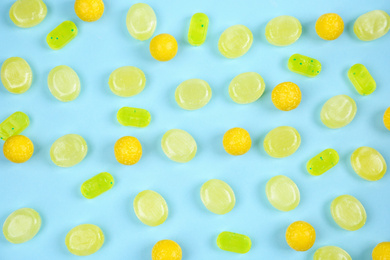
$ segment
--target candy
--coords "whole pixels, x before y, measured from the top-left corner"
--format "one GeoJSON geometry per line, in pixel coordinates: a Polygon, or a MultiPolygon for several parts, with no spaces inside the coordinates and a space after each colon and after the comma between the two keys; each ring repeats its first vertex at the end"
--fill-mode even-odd
{"type": "Polygon", "coordinates": [[[102,0],[76,0],[74,5],[74,9],[77,16],[82,20],[88,22],[92,22],[96,21],[100,19],[104,12],[104,4],[102,0]]]}
{"type": "Polygon", "coordinates": [[[335,222],[342,228],[350,231],[354,231],[360,229],[365,224],[367,216],[366,217],[366,212],[362,204],[354,197],[350,195],[341,195],[333,200],[330,207],[332,216],[335,222]]]}
{"type": "Polygon", "coordinates": [[[50,151],[50,157],[54,164],[61,167],[70,167],[75,165],[79,163],[83,160],[87,153],[88,149],[86,141],[80,135],[74,134],[69,134],[61,137],[56,140],[52,145],[50,151]]]}
{"type": "Polygon", "coordinates": [[[337,164],[339,160],[339,156],[336,150],[329,148],[330,149],[326,149],[318,154],[312,158],[307,162],[306,167],[307,171],[312,175],[317,176],[321,175],[332,168],[337,164]]]}
{"type": "Polygon", "coordinates": [[[314,77],[318,75],[321,71],[321,64],[318,60],[299,54],[294,54],[289,58],[288,63],[288,67],[290,71],[309,77],[314,77]]]}
{"type": "Polygon", "coordinates": [[[246,130],[242,128],[237,127],[235,128],[230,129],[224,134],[223,139],[223,146],[226,152],[230,154],[235,156],[242,155],[249,151],[252,142],[249,134],[246,130]]]}
{"type": "Polygon", "coordinates": [[[385,126],[389,131],[390,129],[390,107],[388,108],[387,108],[383,116],[383,121],[385,126]]]}
{"type": "Polygon", "coordinates": [[[291,179],[286,176],[282,175],[277,176],[273,177],[267,182],[266,187],[266,195],[270,203],[277,209],[281,211],[289,211],[295,209],[299,205],[300,199],[300,194],[299,190],[297,186],[291,179]]]}
{"type": "Polygon", "coordinates": [[[129,107],[122,107],[117,113],[117,119],[119,123],[125,126],[141,127],[145,127],[148,126],[151,120],[151,116],[149,112],[147,110],[139,108],[129,107]]]}
{"type": "Polygon", "coordinates": [[[325,246],[316,250],[315,254],[314,252],[313,260],[352,260],[352,259],[348,253],[346,251],[339,247],[333,246],[325,246]]]}
{"type": "Polygon", "coordinates": [[[22,243],[26,242],[30,240],[37,234],[40,229],[41,225],[41,218],[38,212],[33,209],[29,208],[22,208],[17,210],[16,210],[9,215],[5,221],[3,225],[3,233],[6,239],[10,242],[16,244],[22,243]]]}
{"type": "Polygon", "coordinates": [[[182,251],[180,246],[175,242],[171,240],[160,240],[153,246],[152,253],[152,260],[181,260],[182,258],[182,251]]]}
{"type": "Polygon", "coordinates": [[[45,4],[42,0],[17,0],[11,7],[9,13],[10,18],[14,23],[17,27],[27,28],[35,26],[42,22],[46,16],[47,12],[47,8],[45,4]]]}
{"type": "Polygon", "coordinates": [[[228,58],[237,58],[245,54],[250,48],[252,44],[253,40],[253,36],[251,31],[246,26],[242,25],[235,25],[226,29],[220,36],[218,44],[218,48],[222,55],[228,58]]]}
{"type": "Polygon", "coordinates": [[[149,46],[150,52],[153,58],[159,61],[165,62],[170,60],[174,58],[176,55],[178,49],[178,45],[176,40],[172,35],[166,34],[159,34],[152,39],[149,46]]]}
{"type": "Polygon", "coordinates": [[[261,97],[264,92],[265,88],[265,84],[263,79],[258,73],[254,72],[245,72],[247,73],[242,73],[238,75],[230,82],[229,89],[229,95],[233,101],[239,104],[246,104],[251,103],[257,100],[261,97]]]}
{"type": "Polygon", "coordinates": [[[344,23],[342,19],[338,14],[334,13],[328,13],[320,16],[316,22],[315,27],[315,29],[319,37],[325,40],[334,40],[338,38],[343,32],[344,28],[344,23]]]}
{"type": "Polygon", "coordinates": [[[353,30],[356,35],[360,40],[367,41],[371,41],[379,38],[385,35],[389,31],[390,27],[390,17],[385,11],[379,10],[375,10],[366,13],[358,17],[354,24],[353,30]]]}
{"type": "Polygon", "coordinates": [[[47,80],[49,89],[53,96],[62,102],[66,102],[71,101],[77,98],[80,92],[80,82],[79,78],[77,74],[73,69],[69,67],[64,65],[60,65],[52,69],[49,74],[47,80]]]}
{"type": "Polygon", "coordinates": [[[290,224],[286,231],[285,237],[286,237],[287,244],[293,249],[297,251],[306,251],[310,249],[314,244],[316,237],[315,229],[308,223],[304,221],[297,221],[291,224],[290,224]]]}
{"type": "Polygon", "coordinates": [[[376,87],[376,83],[365,66],[361,64],[355,64],[349,69],[348,73],[348,77],[360,95],[369,95],[375,91],[376,87]]]}
{"type": "Polygon", "coordinates": [[[1,123],[0,124],[0,140],[6,140],[10,137],[13,136],[18,135],[28,127],[30,123],[29,117],[24,113],[22,112],[15,112],[7,118],[1,123]]]}
{"type": "Polygon", "coordinates": [[[232,252],[237,253],[244,254],[248,252],[251,248],[251,240],[248,236],[241,234],[225,231],[218,235],[217,242],[218,247],[223,250],[232,252]]]}
{"type": "Polygon", "coordinates": [[[300,89],[295,83],[289,82],[284,82],[279,84],[273,89],[271,97],[272,101],[276,108],[277,108],[283,111],[289,111],[294,109],[298,107],[301,101],[301,93],[300,89]]]}
{"type": "Polygon", "coordinates": [[[203,184],[200,191],[201,200],[207,209],[216,214],[225,214],[231,211],[235,204],[235,196],[233,191],[229,185],[221,180],[215,179],[211,179],[203,184]]]}
{"type": "Polygon", "coordinates": [[[265,151],[271,156],[277,158],[281,158],[289,156],[293,154],[299,147],[301,142],[301,138],[298,132],[295,128],[288,126],[281,126],[276,128],[275,128],[268,133],[265,138],[263,144],[265,151]]]}
{"type": "Polygon", "coordinates": [[[133,204],[134,211],[137,217],[140,221],[146,225],[151,226],[157,226],[165,222],[168,216],[168,207],[166,202],[164,198],[158,193],[154,191],[150,190],[146,190],[139,193],[135,198],[133,204]]]}
{"type": "Polygon", "coordinates": [[[372,148],[368,147],[359,147],[352,153],[351,160],[351,164],[354,170],[358,175],[364,179],[371,181],[377,181],[383,177],[387,170],[387,165],[385,160],[381,154],[376,150],[372,148]]]}
{"type": "Polygon", "coordinates": [[[156,28],[157,20],[154,10],[147,4],[143,3],[139,3],[132,5],[128,11],[126,19],[126,24],[128,31],[132,37],[140,41],[144,41],[150,38],[153,34],[156,28]]]}
{"type": "Polygon", "coordinates": [[[352,121],[355,116],[357,109],[355,101],[350,97],[346,95],[340,95],[330,98],[323,106],[320,115],[321,121],[328,127],[334,129],[343,127],[347,125],[352,121]]]}
{"type": "Polygon", "coordinates": [[[206,105],[210,101],[212,94],[211,88],[207,82],[203,80],[199,79],[190,79],[181,83],[176,89],[175,94],[175,98],[177,103],[181,108],[189,110],[195,110],[200,108],[206,105]]]}
{"type": "Polygon", "coordinates": [[[114,184],[114,180],[111,174],[110,174],[106,172],[103,172],[98,174],[84,182],[81,186],[81,192],[84,197],[88,199],[92,199],[111,189],[112,188],[114,184]]]}
{"type": "Polygon", "coordinates": [[[114,146],[114,152],[116,160],[120,163],[126,165],[133,165],[135,164],[141,159],[142,155],[142,148],[141,144],[137,138],[129,136],[125,136],[117,140],[114,146]]]}
{"type": "Polygon", "coordinates": [[[300,21],[294,17],[285,15],[274,18],[267,23],[265,30],[265,35],[268,42],[276,46],[286,46],[292,44],[298,40],[301,35],[302,31],[302,27],[300,21]]]}
{"type": "Polygon", "coordinates": [[[96,252],[100,249],[104,242],[104,235],[102,231],[98,226],[90,224],[82,224],[75,227],[68,232],[65,239],[65,243],[69,251],[73,254],[79,256],[85,256],[90,255],[96,252]]]}
{"type": "Polygon", "coordinates": [[[139,68],[131,66],[125,66],[117,69],[112,72],[109,78],[109,82],[108,83],[110,88],[113,93],[119,96],[124,97],[128,97],[136,95],[140,93],[144,89],[146,82],[145,74],[139,68]]]}
{"type": "Polygon", "coordinates": [[[29,138],[22,135],[16,135],[8,138],[5,142],[3,148],[3,152],[5,157],[10,161],[14,163],[23,163],[29,160],[34,152],[34,148],[33,144],[29,138]]]}
{"type": "Polygon", "coordinates": [[[378,244],[377,244],[373,250],[372,253],[372,260],[389,260],[390,258],[390,242],[382,242],[378,244]]]}
{"type": "Polygon", "coordinates": [[[188,40],[190,44],[194,46],[198,46],[202,45],[205,41],[206,39],[209,21],[209,20],[206,14],[202,13],[197,13],[192,16],[190,23],[188,34],[188,40]]]}
{"type": "Polygon", "coordinates": [[[197,151],[197,146],[196,142],[192,136],[187,132],[183,130],[177,129],[172,129],[167,131],[162,138],[161,142],[161,146],[166,156],[170,159],[176,162],[183,163],[188,162],[193,159],[197,151]]]}
{"type": "Polygon", "coordinates": [[[71,21],[64,21],[49,33],[46,38],[47,43],[51,49],[56,50],[58,50],[62,48],[75,38],[77,36],[78,30],[75,24],[71,21]]]}
{"type": "Polygon", "coordinates": [[[32,71],[28,63],[23,59],[19,57],[12,57],[5,60],[1,68],[1,80],[5,88],[10,92],[14,94],[21,94],[25,92],[30,88],[32,81],[33,76],[32,71]]]}

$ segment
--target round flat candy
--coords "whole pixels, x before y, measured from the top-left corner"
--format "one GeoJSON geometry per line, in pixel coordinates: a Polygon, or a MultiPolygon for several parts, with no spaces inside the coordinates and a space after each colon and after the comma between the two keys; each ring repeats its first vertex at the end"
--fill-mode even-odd
{"type": "Polygon", "coordinates": [[[30,88],[32,81],[33,76],[32,71],[28,63],[23,59],[19,57],[12,57],[5,60],[1,68],[1,80],[5,88],[10,92],[14,94],[21,94],[25,92],[30,88]]]}
{"type": "Polygon", "coordinates": [[[80,81],[78,76],[76,72],[71,68],[65,65],[61,65],[56,67],[51,70],[48,76],[48,86],[50,91],[54,97],[63,102],[71,101],[77,98],[80,92],[80,81]]]}
{"type": "Polygon", "coordinates": [[[109,78],[109,86],[112,92],[117,95],[123,97],[128,97],[136,95],[140,93],[144,89],[146,81],[145,75],[142,70],[136,67],[130,66],[125,66],[117,69],[112,72],[109,78]]]}
{"type": "Polygon", "coordinates": [[[265,84],[263,79],[258,73],[254,72],[245,72],[247,73],[242,73],[238,75],[230,82],[229,89],[229,95],[233,101],[239,104],[246,104],[251,103],[257,100],[261,97],[264,92],[265,88],[265,84]]]}
{"type": "Polygon", "coordinates": [[[371,181],[377,181],[383,177],[387,170],[387,165],[385,160],[381,154],[376,150],[372,148],[368,147],[358,147],[353,153],[351,157],[351,164],[354,170],[358,175],[364,179],[371,181]]]}
{"type": "Polygon", "coordinates": [[[220,36],[218,44],[218,48],[222,55],[228,58],[237,58],[245,54],[249,50],[251,46],[253,41],[253,37],[252,33],[246,26],[242,25],[235,25],[226,29],[220,36]]]}
{"type": "Polygon", "coordinates": [[[47,12],[47,8],[45,4],[42,0],[16,0],[11,7],[9,13],[10,18],[14,23],[17,27],[27,28],[35,26],[42,22],[46,16],[47,12]]]}
{"type": "Polygon", "coordinates": [[[263,145],[266,152],[271,156],[277,158],[281,158],[289,156],[293,154],[299,148],[301,141],[300,135],[296,129],[292,127],[288,126],[280,126],[270,131],[265,137],[263,145]]]}
{"type": "Polygon", "coordinates": [[[175,98],[177,103],[181,108],[189,110],[195,110],[201,108],[207,104],[211,100],[212,93],[211,89],[209,85],[206,81],[199,79],[190,79],[181,83],[176,89],[175,94],[175,98]]]}
{"type": "Polygon", "coordinates": [[[5,237],[9,242],[17,244],[26,242],[30,240],[37,234],[40,229],[41,225],[41,218],[38,212],[33,209],[29,208],[22,208],[15,211],[8,216],[3,225],[3,233],[5,237]]]}
{"type": "Polygon", "coordinates": [[[96,252],[100,249],[104,242],[104,235],[102,231],[98,226],[90,224],[84,224],[77,226],[70,230],[67,235],[65,239],[65,243],[69,251],[73,254],[79,256],[85,256],[90,255],[96,252]]]}
{"type": "Polygon", "coordinates": [[[79,163],[83,160],[87,153],[88,149],[86,141],[79,135],[75,134],[69,134],[61,137],[56,140],[51,147],[50,152],[51,159],[57,166],[64,167],[70,167],[75,165],[79,163]]]}
{"type": "Polygon", "coordinates": [[[211,179],[203,184],[200,191],[201,200],[208,210],[216,214],[225,214],[231,211],[235,204],[235,196],[233,191],[228,184],[221,180],[215,179],[211,179]]]}
{"type": "Polygon", "coordinates": [[[163,151],[169,159],[173,160],[173,161],[181,163],[185,163],[193,159],[195,155],[197,150],[197,146],[196,142],[192,136],[187,132],[183,130],[177,129],[171,129],[165,133],[161,140],[161,144],[163,151]]]}
{"type": "Polygon", "coordinates": [[[340,95],[330,98],[323,106],[320,115],[321,120],[327,127],[335,129],[335,128],[339,128],[343,127],[347,125],[352,121],[355,116],[357,111],[357,107],[355,101],[347,95],[340,95]]]}
{"type": "Polygon", "coordinates": [[[154,191],[150,190],[146,190],[139,193],[135,198],[133,204],[134,211],[137,217],[140,221],[146,225],[151,226],[157,226],[165,222],[168,216],[168,207],[166,202],[164,198],[158,193],[154,191]]]}
{"type": "Polygon", "coordinates": [[[358,17],[354,24],[353,30],[356,35],[360,40],[367,41],[371,41],[379,38],[385,35],[389,31],[390,27],[390,17],[385,11],[379,10],[375,10],[366,13],[358,17]]]}
{"type": "Polygon", "coordinates": [[[297,186],[291,179],[283,175],[279,175],[272,178],[267,182],[266,187],[266,195],[270,203],[277,209],[283,211],[289,211],[295,209],[299,205],[300,199],[300,194],[299,190],[297,186]]]}
{"type": "Polygon", "coordinates": [[[362,204],[354,197],[350,195],[341,195],[332,201],[331,206],[331,214],[335,222],[342,228],[350,231],[354,231],[359,229],[364,226],[367,217],[366,212],[362,204]]]}
{"type": "Polygon", "coordinates": [[[313,257],[313,260],[352,260],[352,259],[348,253],[346,251],[339,247],[333,246],[325,246],[316,250],[316,251],[313,257]]]}
{"type": "Polygon", "coordinates": [[[150,38],[153,34],[155,30],[157,22],[156,16],[154,11],[148,4],[142,3],[137,3],[132,5],[128,11],[126,19],[126,25],[129,32],[132,37],[138,40],[144,41],[150,38]]]}
{"type": "Polygon", "coordinates": [[[266,38],[268,42],[276,46],[286,46],[291,44],[298,40],[301,35],[302,31],[302,27],[300,21],[294,17],[283,15],[284,16],[279,16],[270,20],[266,26],[265,33],[266,38]]]}

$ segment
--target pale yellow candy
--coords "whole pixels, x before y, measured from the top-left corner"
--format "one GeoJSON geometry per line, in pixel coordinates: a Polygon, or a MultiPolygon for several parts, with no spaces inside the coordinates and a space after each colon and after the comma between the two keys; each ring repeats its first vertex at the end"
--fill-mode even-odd
{"type": "Polygon", "coordinates": [[[264,92],[265,88],[265,84],[263,79],[258,73],[254,72],[245,72],[247,73],[242,73],[238,75],[230,82],[229,89],[229,94],[233,101],[239,104],[246,104],[251,103],[257,100],[261,97],[264,92]]]}
{"type": "Polygon", "coordinates": [[[176,89],[175,94],[175,98],[178,105],[182,108],[188,110],[194,110],[199,109],[206,105],[210,100],[212,95],[212,91],[209,85],[206,81],[199,79],[190,79],[181,83],[176,89]]]}
{"type": "Polygon", "coordinates": [[[109,86],[112,92],[117,95],[123,97],[128,97],[136,95],[140,93],[144,89],[146,82],[145,74],[139,68],[131,66],[125,66],[117,69],[112,72],[109,78],[109,86]]]}
{"type": "Polygon", "coordinates": [[[297,186],[291,179],[283,175],[279,175],[272,178],[267,182],[266,187],[266,195],[270,203],[277,209],[281,211],[289,211],[295,209],[299,205],[300,199],[300,194],[299,190],[297,186]]]}
{"type": "Polygon", "coordinates": [[[153,34],[155,30],[157,22],[156,16],[154,11],[148,4],[142,3],[137,3],[132,5],[129,10],[127,14],[126,21],[126,25],[129,32],[131,36],[138,40],[144,41],[150,38],[153,34]]]}
{"type": "Polygon", "coordinates": [[[216,214],[225,214],[231,211],[235,204],[235,197],[234,193],[232,189],[228,184],[221,180],[215,179],[211,179],[203,184],[200,191],[201,200],[208,210],[216,214]]]}
{"type": "Polygon", "coordinates": [[[77,98],[80,92],[80,81],[78,76],[76,72],[71,68],[65,65],[61,65],[56,67],[51,70],[48,76],[48,86],[50,91],[54,97],[63,102],[71,101],[77,98]]]}
{"type": "Polygon", "coordinates": [[[8,216],[3,225],[3,233],[5,237],[9,242],[17,244],[26,242],[33,238],[37,234],[40,229],[41,225],[41,218],[38,212],[33,209],[29,208],[22,208],[15,211],[8,216]]]}
{"type": "Polygon", "coordinates": [[[296,18],[291,16],[283,15],[284,16],[279,16],[270,20],[266,26],[265,33],[266,38],[268,41],[270,43],[277,46],[284,46],[289,45],[293,43],[298,40],[301,35],[302,31],[302,27],[300,22],[296,18]]]}
{"type": "Polygon", "coordinates": [[[193,159],[196,154],[197,150],[197,146],[196,142],[192,136],[187,132],[183,130],[179,129],[172,129],[167,131],[162,138],[161,142],[161,146],[163,150],[167,157],[175,162],[184,163],[188,162],[193,159]]]}
{"type": "Polygon", "coordinates": [[[346,251],[339,247],[335,246],[325,246],[316,250],[316,251],[313,257],[313,260],[352,260],[352,259],[348,253],[346,251]]]}
{"type": "Polygon", "coordinates": [[[28,63],[23,59],[19,57],[12,57],[5,60],[1,68],[1,80],[5,88],[10,92],[16,94],[21,94],[25,92],[30,88],[32,81],[33,74],[31,69],[28,63]]]}
{"type": "Polygon", "coordinates": [[[27,28],[35,26],[42,22],[46,16],[47,12],[47,8],[45,4],[42,0],[17,0],[11,7],[9,13],[10,18],[14,23],[17,27],[27,28]]]}
{"type": "Polygon", "coordinates": [[[51,159],[57,166],[64,167],[70,167],[75,165],[81,162],[87,154],[88,148],[86,141],[80,135],[74,134],[69,134],[61,137],[56,140],[51,147],[50,151],[50,155],[51,159]]]}
{"type": "Polygon", "coordinates": [[[69,251],[73,254],[79,256],[85,256],[90,255],[96,252],[100,249],[104,242],[104,235],[102,231],[98,226],[90,224],[84,224],[77,226],[70,230],[67,235],[65,239],[65,243],[69,251]]]}
{"type": "Polygon", "coordinates": [[[301,141],[300,135],[296,129],[292,127],[288,126],[280,126],[270,131],[265,137],[263,145],[266,152],[271,156],[277,158],[281,158],[289,156],[293,154],[299,148],[301,141]]]}
{"type": "Polygon", "coordinates": [[[381,154],[376,150],[370,147],[360,147],[354,151],[351,157],[351,164],[354,170],[358,175],[364,179],[371,181],[376,181],[382,178],[387,170],[387,165],[385,160],[381,154]]]}
{"type": "Polygon", "coordinates": [[[327,127],[335,129],[335,128],[339,128],[343,127],[347,125],[352,121],[355,116],[357,111],[357,107],[355,101],[347,95],[339,95],[331,98],[323,105],[320,116],[321,120],[327,127]]]}
{"type": "Polygon", "coordinates": [[[342,228],[350,231],[354,231],[359,229],[364,226],[367,217],[366,212],[362,204],[354,197],[350,195],[341,195],[332,201],[331,206],[331,214],[335,222],[342,228]]]}
{"type": "Polygon", "coordinates": [[[252,44],[253,40],[253,35],[251,31],[247,27],[243,25],[235,25],[226,29],[221,35],[219,39],[218,46],[219,51],[227,58],[237,58],[245,54],[250,48],[252,44]]]}
{"type": "Polygon", "coordinates": [[[389,31],[390,27],[390,17],[385,11],[379,10],[375,10],[366,13],[358,17],[354,24],[353,29],[356,35],[360,40],[367,41],[371,41],[379,38],[385,35],[389,31]]]}
{"type": "Polygon", "coordinates": [[[134,211],[139,220],[146,225],[151,226],[157,226],[165,222],[168,216],[168,207],[166,202],[164,198],[158,193],[154,191],[150,190],[146,190],[139,193],[135,198],[133,204],[134,211]]]}

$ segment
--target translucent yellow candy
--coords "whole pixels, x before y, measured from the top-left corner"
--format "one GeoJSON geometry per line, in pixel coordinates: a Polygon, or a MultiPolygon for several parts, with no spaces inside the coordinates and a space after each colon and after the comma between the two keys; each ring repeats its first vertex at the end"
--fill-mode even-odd
{"type": "Polygon", "coordinates": [[[143,41],[149,39],[153,34],[156,28],[157,20],[154,10],[147,4],[143,3],[137,3],[132,5],[128,11],[126,19],[126,24],[128,31],[132,37],[138,40],[143,41]]]}
{"type": "Polygon", "coordinates": [[[373,250],[372,253],[372,260],[389,260],[390,258],[390,242],[382,242],[378,244],[377,244],[373,250]]]}
{"type": "Polygon", "coordinates": [[[37,234],[40,229],[41,225],[41,218],[38,212],[33,209],[29,208],[22,208],[15,211],[8,216],[3,225],[3,233],[5,237],[9,242],[17,244],[26,242],[30,240],[37,234]]]}
{"type": "Polygon", "coordinates": [[[215,179],[211,179],[203,184],[200,191],[201,200],[208,210],[216,214],[225,214],[231,211],[235,204],[235,196],[233,191],[228,184],[221,180],[215,179]]]}
{"type": "Polygon", "coordinates": [[[183,163],[188,162],[193,159],[196,154],[197,146],[196,142],[192,136],[187,132],[183,130],[177,129],[172,129],[167,131],[162,138],[161,142],[161,146],[166,156],[170,159],[176,162],[183,163]]]}
{"type": "Polygon", "coordinates": [[[202,13],[197,13],[192,16],[189,28],[188,35],[188,40],[191,45],[195,46],[199,46],[203,44],[206,39],[209,21],[209,20],[206,14],[202,13]]]}
{"type": "Polygon", "coordinates": [[[272,101],[276,108],[277,108],[283,111],[289,111],[294,109],[298,107],[301,101],[301,93],[300,89],[295,83],[289,82],[284,82],[279,84],[273,89],[271,97],[272,101]]]}
{"type": "Polygon", "coordinates": [[[350,80],[359,94],[364,95],[369,95],[375,91],[376,87],[376,83],[375,81],[365,66],[361,64],[355,64],[350,68],[348,72],[348,76],[350,80]]]}
{"type": "Polygon", "coordinates": [[[15,112],[7,118],[1,123],[0,124],[0,140],[6,140],[10,137],[16,135],[18,135],[29,126],[30,122],[29,118],[25,113],[21,112],[15,112]]]}
{"type": "Polygon", "coordinates": [[[136,95],[140,93],[144,89],[146,82],[145,74],[139,68],[131,66],[125,66],[117,69],[112,72],[109,78],[109,86],[112,92],[117,95],[123,97],[128,97],[136,95]]]}
{"type": "Polygon", "coordinates": [[[69,134],[61,137],[56,140],[52,145],[50,151],[51,160],[58,166],[63,167],[70,167],[75,165],[79,163],[83,160],[87,153],[88,149],[86,141],[79,135],[75,134],[69,134]]]}
{"type": "Polygon", "coordinates": [[[75,227],[69,231],[65,239],[65,243],[69,251],[73,254],[79,256],[85,256],[90,255],[96,252],[100,249],[104,242],[104,235],[102,231],[98,226],[90,224],[83,224],[75,227]]]}
{"type": "Polygon", "coordinates": [[[78,30],[75,24],[71,21],[64,21],[54,29],[47,35],[46,40],[48,44],[49,47],[54,50],[58,50],[62,48],[75,38],[77,36],[78,30]]]}
{"type": "Polygon", "coordinates": [[[50,91],[54,97],[63,102],[71,101],[77,98],[80,92],[80,81],[78,76],[76,72],[71,68],[65,65],[61,65],[56,67],[51,70],[48,76],[48,86],[50,91]]]}
{"type": "Polygon", "coordinates": [[[252,246],[251,240],[248,236],[241,234],[225,231],[218,235],[217,242],[218,247],[223,250],[232,252],[237,253],[243,254],[248,253],[251,248],[251,244],[252,246]]]}
{"type": "Polygon", "coordinates": [[[181,108],[189,110],[195,110],[200,108],[206,105],[210,100],[212,95],[212,91],[209,85],[206,81],[199,79],[190,79],[181,83],[176,89],[175,94],[175,98],[177,103],[181,108]]]}
{"type": "Polygon", "coordinates": [[[226,152],[230,154],[235,156],[242,155],[249,151],[252,142],[249,134],[246,130],[242,128],[237,127],[235,128],[230,129],[224,134],[223,139],[223,146],[226,152]]]}
{"type": "Polygon", "coordinates": [[[103,15],[104,11],[104,4],[102,0],[76,0],[74,6],[75,12],[78,17],[82,20],[88,22],[93,22],[98,20],[103,15]]]}
{"type": "Polygon", "coordinates": [[[228,58],[237,58],[245,54],[250,48],[252,44],[253,40],[253,35],[251,31],[246,26],[242,25],[235,25],[226,29],[221,35],[219,39],[218,48],[222,55],[228,58]]]}
{"type": "Polygon", "coordinates": [[[247,73],[242,73],[238,75],[230,82],[229,89],[229,94],[233,101],[239,104],[246,104],[251,103],[257,100],[261,97],[264,92],[265,88],[265,84],[263,79],[258,73],[254,72],[245,72],[247,73]]]}
{"type": "Polygon", "coordinates": [[[266,152],[271,156],[277,158],[281,158],[289,156],[293,154],[299,147],[301,142],[301,138],[298,132],[295,128],[288,126],[280,126],[270,131],[265,137],[263,145],[266,152]]]}
{"type": "Polygon", "coordinates": [[[354,231],[360,229],[365,224],[367,216],[364,208],[360,201],[354,197],[350,195],[341,195],[332,201],[331,206],[331,214],[335,222],[342,228],[350,231],[354,231]]]}
{"type": "Polygon", "coordinates": [[[10,18],[14,23],[17,27],[27,28],[35,26],[42,22],[46,16],[47,12],[47,8],[45,4],[42,0],[17,0],[11,7],[9,13],[10,18]]]}
{"type": "Polygon", "coordinates": [[[112,188],[114,184],[114,180],[112,176],[112,175],[107,172],[103,172],[98,174],[84,182],[81,186],[81,192],[84,197],[88,199],[92,199],[111,189],[112,188]]]}
{"type": "Polygon", "coordinates": [[[308,223],[303,221],[297,221],[289,225],[286,231],[285,237],[288,244],[291,248],[297,251],[306,251],[310,249],[314,244],[316,237],[315,229],[308,223]]]}
{"type": "Polygon", "coordinates": [[[176,40],[172,35],[166,34],[159,34],[152,39],[149,46],[150,52],[153,58],[159,61],[165,62],[170,60],[174,58],[176,55],[178,49],[178,45],[176,40]]]}
{"type": "Polygon", "coordinates": [[[336,150],[330,148],[321,152],[309,160],[306,166],[307,171],[312,175],[317,176],[321,175],[332,168],[337,164],[339,160],[339,156],[336,150]]]}
{"type": "Polygon", "coordinates": [[[383,119],[384,124],[387,129],[390,130],[390,107],[388,108],[387,109],[384,114],[383,119]]]}
{"type": "Polygon", "coordinates": [[[331,98],[323,105],[320,116],[322,122],[328,127],[334,129],[343,127],[347,125],[352,121],[356,114],[357,110],[356,104],[354,100],[350,97],[346,95],[339,95],[331,98]]]}
{"type": "Polygon", "coordinates": [[[114,146],[114,152],[116,160],[120,163],[126,165],[133,165],[135,164],[141,159],[142,155],[142,148],[141,144],[137,138],[129,136],[125,136],[117,140],[117,141],[114,146]]]}
{"type": "Polygon", "coordinates": [[[344,23],[342,19],[338,14],[334,13],[328,13],[320,16],[316,22],[315,27],[315,29],[317,33],[322,39],[327,40],[334,40],[338,38],[343,32],[344,28],[344,23]]]}
{"type": "Polygon", "coordinates": [[[376,150],[372,148],[368,147],[360,147],[354,151],[351,157],[351,164],[354,170],[358,175],[364,179],[371,181],[377,181],[383,177],[387,170],[387,165],[385,160],[381,154],[376,150]]]}
{"type": "Polygon", "coordinates": [[[385,35],[389,31],[390,27],[390,17],[385,11],[379,10],[375,10],[366,13],[358,17],[354,24],[353,29],[356,35],[360,40],[367,41],[371,41],[379,38],[385,35]]]}
{"type": "Polygon", "coordinates": [[[352,260],[352,259],[348,253],[346,251],[339,247],[333,246],[325,246],[316,250],[316,251],[313,257],[313,260],[352,260]]]}
{"type": "Polygon", "coordinates": [[[147,110],[138,108],[128,107],[122,107],[117,113],[117,119],[119,123],[125,126],[141,127],[145,127],[148,126],[151,120],[151,116],[149,112],[147,110]]]}
{"type": "Polygon", "coordinates": [[[21,94],[25,92],[30,88],[32,81],[33,76],[32,71],[28,63],[23,59],[19,57],[12,57],[5,60],[1,68],[1,80],[5,88],[10,92],[14,94],[21,94]]]}
{"type": "Polygon", "coordinates": [[[294,17],[283,15],[284,16],[279,16],[270,20],[266,26],[265,33],[266,38],[268,42],[276,46],[286,46],[292,44],[298,40],[301,35],[302,31],[302,27],[300,21],[294,17]]]}
{"type": "Polygon", "coordinates": [[[294,209],[299,205],[300,199],[300,194],[299,190],[297,186],[291,179],[283,175],[279,175],[272,178],[267,182],[266,187],[266,195],[270,203],[277,209],[281,211],[290,211],[294,209]]]}
{"type": "Polygon", "coordinates": [[[168,216],[168,207],[166,202],[164,198],[158,193],[154,191],[150,190],[146,190],[139,193],[135,198],[133,204],[134,211],[137,217],[140,221],[146,225],[151,226],[157,226],[165,222],[168,216]]]}
{"type": "Polygon", "coordinates": [[[321,63],[317,60],[300,54],[294,54],[289,58],[288,63],[288,68],[293,72],[309,77],[314,77],[318,75],[321,71],[322,65],[321,67],[321,63]]]}
{"type": "Polygon", "coordinates": [[[16,135],[8,138],[5,142],[3,148],[3,152],[5,157],[10,161],[14,163],[23,163],[29,160],[31,157],[34,151],[34,146],[33,144],[29,138],[22,135],[16,135]]]}
{"type": "Polygon", "coordinates": [[[182,251],[180,246],[175,242],[171,240],[160,240],[153,246],[152,253],[152,260],[181,260],[182,258],[182,251]]]}

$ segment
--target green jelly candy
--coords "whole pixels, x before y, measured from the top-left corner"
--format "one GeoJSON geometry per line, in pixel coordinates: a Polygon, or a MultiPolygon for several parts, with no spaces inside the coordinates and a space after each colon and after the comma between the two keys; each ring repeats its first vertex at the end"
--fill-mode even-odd
{"type": "Polygon", "coordinates": [[[112,188],[114,184],[114,180],[111,174],[110,174],[106,172],[103,172],[99,174],[84,182],[81,187],[81,192],[84,197],[88,199],[92,199],[111,189],[112,188]]]}
{"type": "Polygon", "coordinates": [[[58,50],[62,48],[66,45],[77,36],[78,30],[75,24],[71,21],[64,21],[54,29],[47,35],[46,40],[50,48],[54,50],[58,50]]]}
{"type": "Polygon", "coordinates": [[[355,64],[350,68],[348,72],[348,76],[350,80],[360,95],[369,95],[375,91],[376,87],[376,83],[375,81],[365,66],[361,64],[355,64]]]}
{"type": "Polygon", "coordinates": [[[217,242],[218,247],[223,250],[232,252],[237,253],[244,254],[248,252],[251,248],[251,240],[248,236],[231,232],[225,231],[218,235],[217,242]]]}
{"type": "Polygon", "coordinates": [[[190,44],[194,46],[198,46],[202,45],[205,41],[206,39],[209,21],[209,20],[206,14],[202,13],[197,13],[192,16],[190,23],[188,35],[188,40],[190,44]]]}
{"type": "Polygon", "coordinates": [[[346,251],[339,247],[335,246],[325,246],[316,250],[316,251],[313,257],[313,260],[352,260],[352,259],[348,253],[346,251]]]}
{"type": "Polygon", "coordinates": [[[22,131],[28,127],[30,122],[29,118],[25,113],[21,112],[15,112],[7,118],[1,123],[0,124],[0,139],[5,141],[6,140],[10,137],[15,135],[19,135],[22,131]]]}
{"type": "Polygon", "coordinates": [[[331,214],[335,222],[342,228],[350,231],[354,231],[359,229],[364,226],[367,218],[366,212],[361,202],[354,197],[350,195],[341,195],[332,201],[331,206],[331,214]]]}
{"type": "Polygon", "coordinates": [[[118,111],[117,115],[117,119],[119,123],[125,126],[141,127],[145,127],[148,126],[151,120],[151,116],[149,112],[147,110],[139,108],[127,107],[123,107],[118,111]]]}
{"type": "Polygon", "coordinates": [[[339,156],[337,152],[333,149],[329,148],[321,152],[309,160],[306,166],[308,172],[312,175],[317,176],[321,175],[332,168],[337,164],[339,160],[339,156]]]}
{"type": "Polygon", "coordinates": [[[318,75],[321,71],[321,64],[318,60],[299,54],[294,54],[289,58],[288,63],[288,68],[293,72],[309,77],[314,77],[318,75]]]}

